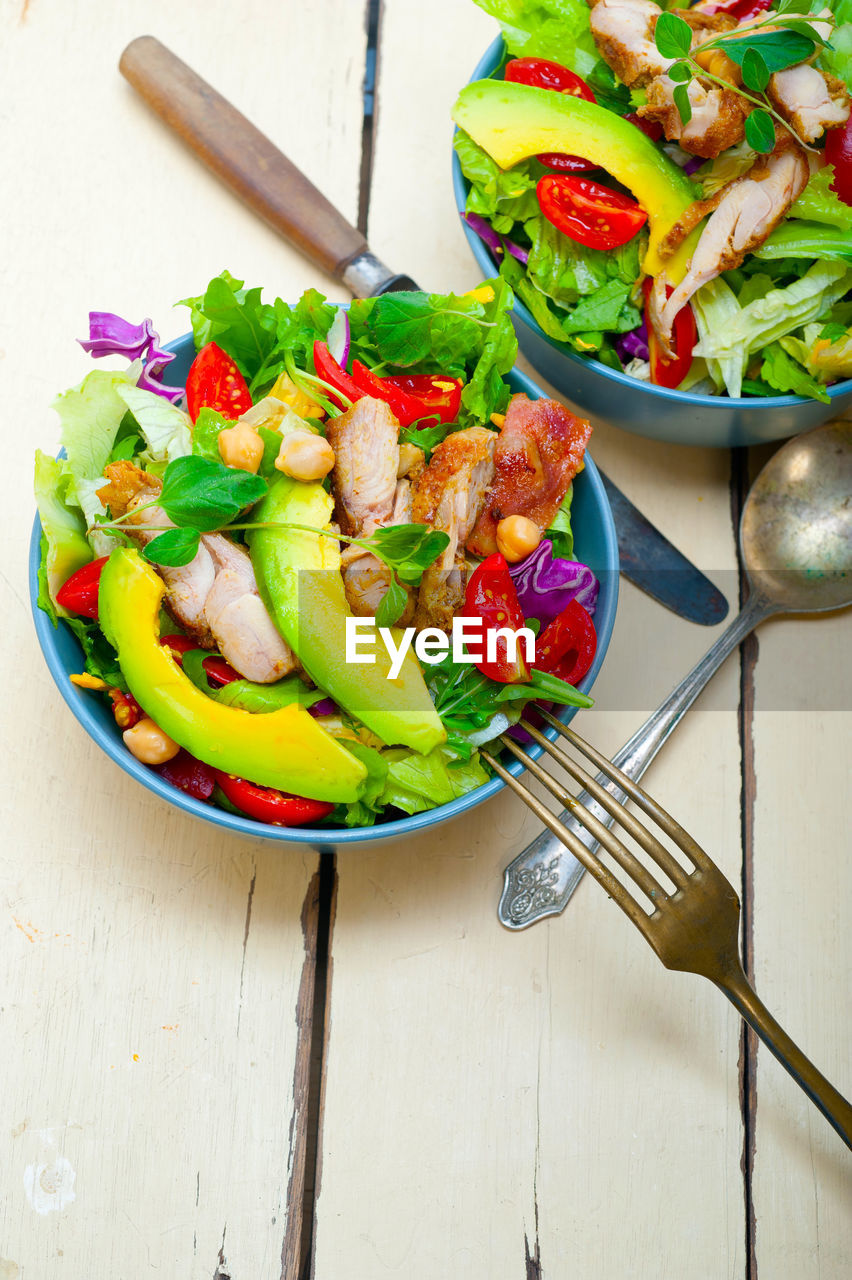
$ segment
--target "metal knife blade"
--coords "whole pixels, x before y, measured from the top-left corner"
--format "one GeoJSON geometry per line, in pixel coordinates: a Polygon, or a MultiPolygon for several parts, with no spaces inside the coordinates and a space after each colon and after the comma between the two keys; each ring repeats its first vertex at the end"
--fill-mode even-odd
{"type": "MultiPolygon", "coordinates": [[[[123,52],[119,66],[124,76],[160,116],[234,193],[314,264],[343,282],[355,297],[371,297],[387,292],[419,288],[410,277],[393,273],[369,250],[365,237],[344,218],[289,159],[224,98],[153,36],[138,37],[123,52]]],[[[712,626],[726,615],[728,605],[713,585],[601,474],[612,504],[624,575],[672,611],[692,621],[712,626]]]]}

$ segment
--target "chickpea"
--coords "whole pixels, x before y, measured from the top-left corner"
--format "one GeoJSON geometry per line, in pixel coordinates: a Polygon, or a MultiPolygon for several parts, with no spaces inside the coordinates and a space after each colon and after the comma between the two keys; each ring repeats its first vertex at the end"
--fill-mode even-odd
{"type": "Polygon", "coordinates": [[[335,465],[335,455],[332,447],[326,439],[309,431],[296,430],[284,436],[275,463],[277,469],[297,480],[312,481],[323,479],[335,465]]]}
{"type": "Polygon", "coordinates": [[[149,718],[144,718],[124,732],[122,736],[125,744],[133,755],[142,763],[150,765],[162,764],[176,756],[180,749],[179,745],[175,742],[149,718]]]}
{"type": "Polygon", "coordinates": [[[264,451],[264,444],[255,428],[245,423],[237,423],[234,427],[223,429],[218,435],[218,449],[224,465],[256,474],[260,466],[264,451]]]}
{"type": "Polygon", "coordinates": [[[537,548],[541,540],[542,534],[538,526],[531,520],[521,515],[513,515],[504,518],[497,524],[496,539],[498,549],[509,563],[514,563],[523,559],[537,548]]]}

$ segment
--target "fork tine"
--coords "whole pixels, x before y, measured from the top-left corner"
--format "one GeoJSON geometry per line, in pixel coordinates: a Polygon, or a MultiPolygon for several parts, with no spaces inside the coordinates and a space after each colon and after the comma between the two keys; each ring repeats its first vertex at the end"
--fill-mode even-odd
{"type": "MultiPolygon", "coordinates": [[[[689,879],[690,872],[682,867],[668,850],[604,787],[586,771],[526,720],[521,720],[521,725],[547,753],[561,765],[632,837],[657,863],[678,889],[683,888],[689,879]]],[[[579,811],[574,815],[588,826],[583,815],[579,811]]],[[[600,843],[609,848],[602,838],[593,832],[600,843]]],[[[660,889],[660,893],[667,895],[665,889],[660,889]]],[[[607,773],[607,769],[602,767],[600,772],[607,773]]]]}
{"type": "Polygon", "coordinates": [[[602,772],[616,782],[619,786],[690,858],[698,869],[709,870],[715,866],[701,847],[687,831],[641,787],[573,730],[544,709],[540,709],[540,714],[559,734],[570,742],[602,772]]]}
{"type": "Polygon", "coordinates": [[[621,883],[551,811],[492,755],[484,747],[480,747],[480,755],[485,759],[495,772],[523,801],[599,883],[632,921],[650,944],[654,946],[649,925],[651,918],[621,883]]]}
{"type": "Polygon", "coordinates": [[[668,892],[626,846],[573,795],[534,760],[513,740],[503,734],[499,740],[565,807],[571,810],[572,814],[591,834],[598,843],[613,856],[626,873],[632,878],[656,908],[659,901],[669,897],[668,892]]]}

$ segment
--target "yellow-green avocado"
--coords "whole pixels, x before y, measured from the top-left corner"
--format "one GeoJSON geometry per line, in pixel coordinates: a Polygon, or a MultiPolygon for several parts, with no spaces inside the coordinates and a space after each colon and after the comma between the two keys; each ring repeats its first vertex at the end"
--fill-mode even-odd
{"type": "Polygon", "coordinates": [[[119,664],[132,695],[163,731],[198,759],[218,769],[263,785],[310,798],[338,803],[355,802],[366,774],[366,767],[320,726],[303,707],[294,704],[269,713],[252,713],[218,704],[195,687],[159,640],[159,609],[165,586],[159,576],[134,549],[115,549],[103,569],[99,587],[99,621],[104,632],[117,651],[119,664]]]}
{"type": "Polygon", "coordinates": [[[665,268],[668,279],[673,285],[681,280],[698,237],[695,231],[672,256],[664,260],[659,257],[659,243],[697,197],[688,178],[651,139],[629,121],[600,106],[571,95],[521,84],[487,79],[471,83],[462,90],[453,109],[453,120],[505,170],[527,158],[547,151],[574,154],[595,162],[631,191],[649,217],[649,246],[643,267],[647,274],[655,275],[665,268]]]}
{"type": "MultiPolygon", "coordinates": [[[[425,754],[447,739],[446,734],[425,684],[417,659],[409,647],[398,678],[388,679],[390,661],[383,641],[375,631],[375,662],[361,665],[346,662],[346,620],[352,616],[345,596],[337,541],[316,534],[292,529],[269,528],[249,531],[248,538],[259,588],[281,634],[299,658],[310,677],[336,701],[389,745],[403,745],[425,754]]],[[[319,482],[299,482],[281,474],[271,480],[268,493],[253,511],[253,522],[280,522],[326,528],[331,520],[334,501],[319,482]]],[[[399,643],[400,633],[394,629],[395,641],[399,643]]]]}

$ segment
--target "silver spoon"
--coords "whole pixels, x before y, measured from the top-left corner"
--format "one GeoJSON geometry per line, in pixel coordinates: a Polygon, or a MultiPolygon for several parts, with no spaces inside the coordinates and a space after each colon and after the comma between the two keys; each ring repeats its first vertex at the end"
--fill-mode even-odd
{"type": "MultiPolygon", "coordinates": [[[[638,780],[703,688],[736,646],[759,624],[772,614],[825,612],[852,604],[852,423],[834,421],[787,442],[761,470],[747,498],[740,525],[740,547],[750,589],[746,605],[700,661],[611,760],[633,780],[638,780]]],[[[546,830],[507,865],[498,916],[509,929],[522,929],[545,917],[561,913],[585,872],[583,866],[546,830]]],[[[597,842],[565,811],[559,819],[594,853],[597,842]]],[[[614,821],[585,791],[578,799],[608,826],[614,821]]],[[[624,802],[625,796],[601,773],[596,780],[624,802]]]]}

